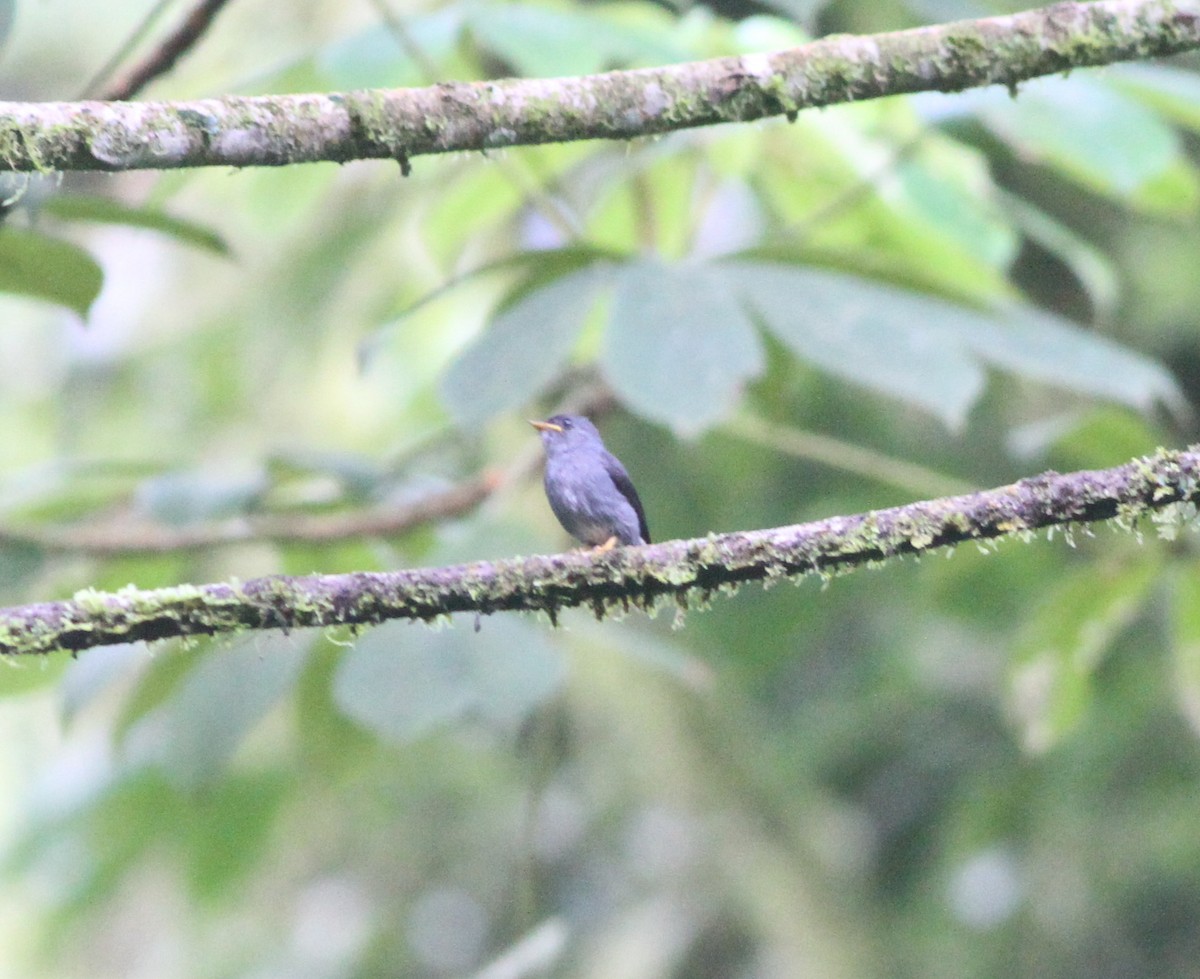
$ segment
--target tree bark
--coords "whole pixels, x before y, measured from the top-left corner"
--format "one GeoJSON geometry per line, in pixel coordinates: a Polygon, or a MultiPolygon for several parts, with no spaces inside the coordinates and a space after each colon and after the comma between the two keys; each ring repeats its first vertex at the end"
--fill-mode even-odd
{"type": "Polygon", "coordinates": [[[921,91],[951,92],[999,82],[1015,92],[1020,81],[1077,68],[1168,55],[1200,47],[1200,0],[1101,0],[1097,2],[1066,2],[1017,14],[866,36],[831,36],[795,49],[654,68],[557,79],[519,79],[443,84],[417,89],[369,90],[339,93],[217,98],[185,102],[0,102],[0,170],[25,171],[162,169],[207,166],[277,166],[304,162],[391,158],[407,172],[410,159],[420,155],[590,139],[627,139],[702,126],[794,115],[805,108],[921,91]]]}
{"type": "Polygon", "coordinates": [[[1050,472],[1000,488],[799,525],[624,548],[607,553],[579,552],[436,568],[296,577],[274,576],[248,581],[105,593],[88,590],[67,601],[41,603],[0,610],[0,654],[32,654],[143,640],[280,628],[371,625],[390,619],[432,620],[456,612],[532,611],[546,613],[553,623],[560,609],[587,605],[600,619],[612,611],[651,610],[665,600],[685,607],[750,581],[768,582],[814,574],[826,576],[896,557],[1059,526],[1115,519],[1126,525],[1175,504],[1194,504],[1200,496],[1200,450],[1165,451],[1110,469],[1061,474],[1050,472]]]}

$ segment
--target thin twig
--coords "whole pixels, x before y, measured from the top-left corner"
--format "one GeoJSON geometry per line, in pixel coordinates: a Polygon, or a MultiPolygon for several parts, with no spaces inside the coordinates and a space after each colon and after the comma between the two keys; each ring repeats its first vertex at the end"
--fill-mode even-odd
{"type": "Polygon", "coordinates": [[[31,546],[47,552],[77,554],[105,558],[120,556],[189,552],[252,542],[297,543],[326,543],[355,538],[397,536],[423,524],[470,512],[498,487],[505,477],[498,474],[477,476],[406,505],[381,506],[369,509],[323,514],[272,514],[250,515],[194,525],[172,525],[147,521],[120,520],[101,525],[60,525],[17,527],[0,527],[0,545],[31,546]]]}
{"type": "Polygon", "coordinates": [[[84,86],[80,98],[85,99],[99,97],[97,94],[125,59],[129,57],[149,34],[158,20],[174,0],[160,0],[146,13],[117,49],[93,75],[84,86]]]}
{"type": "MultiPolygon", "coordinates": [[[[103,558],[198,551],[258,542],[285,544],[328,544],[351,539],[396,537],[423,525],[468,513],[503,487],[521,484],[541,468],[542,456],[541,444],[532,437],[526,450],[518,453],[503,470],[484,471],[407,504],[385,504],[369,508],[321,514],[297,513],[247,514],[218,521],[179,525],[141,519],[112,519],[103,523],[0,525],[0,546],[32,547],[46,552],[103,558]]],[[[551,414],[561,411],[601,417],[616,406],[612,393],[585,372],[564,379],[572,386],[570,395],[561,398],[551,414]]]]}
{"type": "Polygon", "coordinates": [[[968,491],[973,488],[966,482],[920,465],[833,437],[776,424],[745,411],[722,427],[730,434],[749,442],[915,493],[926,494],[954,494],[968,491]]]}
{"type": "Polygon", "coordinates": [[[155,78],[168,72],[174,67],[179,58],[198,42],[228,0],[200,0],[176,30],[162,41],[147,57],[110,85],[102,95],[103,99],[117,101],[129,100],[155,78]]]}

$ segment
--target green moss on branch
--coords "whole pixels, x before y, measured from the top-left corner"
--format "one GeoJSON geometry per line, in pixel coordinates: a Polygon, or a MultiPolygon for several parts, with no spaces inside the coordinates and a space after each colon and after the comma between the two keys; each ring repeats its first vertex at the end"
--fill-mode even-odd
{"type": "Polygon", "coordinates": [[[112,594],[88,590],[66,600],[0,610],[0,654],[45,653],[56,649],[79,650],[112,643],[258,630],[374,624],[395,618],[430,620],[456,612],[541,611],[554,620],[561,608],[590,607],[598,617],[633,607],[650,610],[666,599],[691,608],[744,583],[815,574],[830,575],[907,554],[1058,526],[1114,519],[1129,527],[1141,517],[1200,499],[1200,451],[1161,451],[1112,469],[1061,474],[1050,472],[996,489],[786,527],[718,535],[617,550],[607,554],[575,553],[393,572],[283,577],[142,591],[131,587],[112,594]]]}
{"type": "Polygon", "coordinates": [[[434,85],[426,88],[212,99],[183,103],[140,102],[0,103],[0,167],[18,171],[159,169],[202,166],[273,166],[304,162],[389,158],[403,162],[420,155],[589,139],[627,139],[694,127],[794,115],[805,108],[920,91],[952,92],[997,82],[1014,89],[1020,81],[1072,69],[1173,54],[1200,48],[1200,0],[1101,0],[1063,3],[1011,15],[866,36],[832,36],[791,50],[571,78],[502,80],[434,85]]]}

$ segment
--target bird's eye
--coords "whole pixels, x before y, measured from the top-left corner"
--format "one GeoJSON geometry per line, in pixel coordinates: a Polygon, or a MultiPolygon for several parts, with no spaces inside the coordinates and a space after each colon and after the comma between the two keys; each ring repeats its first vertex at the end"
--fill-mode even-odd
{"type": "Polygon", "coordinates": [[[573,422],[569,419],[563,419],[562,424],[562,428],[570,430],[573,426],[573,422]]]}

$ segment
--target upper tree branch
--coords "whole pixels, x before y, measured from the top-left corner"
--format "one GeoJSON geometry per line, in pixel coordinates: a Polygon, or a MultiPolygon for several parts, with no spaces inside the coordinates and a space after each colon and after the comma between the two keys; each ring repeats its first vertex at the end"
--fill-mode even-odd
{"type": "Polygon", "coordinates": [[[682,603],[743,582],[838,571],[885,558],[1069,523],[1083,523],[1119,517],[1131,520],[1169,504],[1200,499],[1200,450],[1164,452],[1111,469],[1066,474],[1048,473],[997,489],[787,527],[618,549],[607,554],[573,553],[439,568],[298,577],[273,576],[250,581],[141,591],[131,588],[116,593],[82,592],[70,601],[41,603],[0,611],[0,654],[42,653],[57,649],[77,650],[112,643],[259,629],[370,624],[396,618],[429,620],[452,612],[544,611],[553,618],[560,609],[589,604],[599,617],[612,607],[651,607],[665,596],[682,603]]]}
{"type": "Polygon", "coordinates": [[[377,158],[408,159],[417,155],[589,139],[623,139],[700,126],[793,114],[804,108],[919,91],[954,91],[998,82],[1013,88],[1022,80],[1075,68],[1172,54],[1200,47],[1200,0],[1102,0],[1092,3],[1065,3],[1012,15],[868,36],[832,36],[794,50],[571,78],[440,84],[425,88],[211,99],[176,103],[0,103],[0,167],[20,171],[246,166],[377,158]]]}

